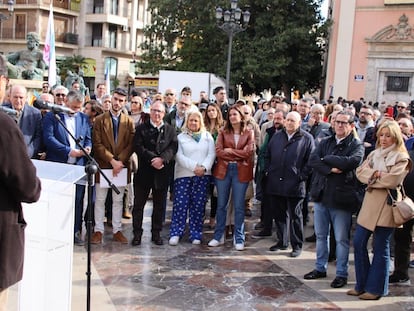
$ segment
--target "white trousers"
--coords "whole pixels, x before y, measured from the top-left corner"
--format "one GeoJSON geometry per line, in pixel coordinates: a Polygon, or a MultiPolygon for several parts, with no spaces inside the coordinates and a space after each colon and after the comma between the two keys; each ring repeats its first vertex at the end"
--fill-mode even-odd
{"type": "Polygon", "coordinates": [[[118,187],[120,194],[116,194],[112,189],[105,188],[101,188],[99,182],[96,185],[95,217],[95,232],[99,232],[104,233],[105,204],[106,196],[108,191],[112,191],[112,218],[113,234],[117,233],[118,231],[122,231],[122,219],[123,203],[123,199],[125,187],[118,187]]]}
{"type": "Polygon", "coordinates": [[[0,288],[0,311],[7,311],[8,297],[8,290],[7,288],[5,289],[0,288]]]}

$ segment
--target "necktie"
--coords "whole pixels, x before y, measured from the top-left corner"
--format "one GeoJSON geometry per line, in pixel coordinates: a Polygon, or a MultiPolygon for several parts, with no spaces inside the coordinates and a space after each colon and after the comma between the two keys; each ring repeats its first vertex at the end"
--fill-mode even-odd
{"type": "Polygon", "coordinates": [[[113,125],[113,131],[115,144],[117,144],[118,133],[119,123],[119,119],[116,117],[112,117],[113,125]]]}

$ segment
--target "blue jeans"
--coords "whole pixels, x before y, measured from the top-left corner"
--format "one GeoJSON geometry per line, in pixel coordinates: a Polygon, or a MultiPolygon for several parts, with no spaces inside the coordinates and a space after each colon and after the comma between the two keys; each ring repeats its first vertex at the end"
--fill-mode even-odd
{"type": "Polygon", "coordinates": [[[390,262],[390,241],[394,228],[377,226],[373,232],[357,224],[353,241],[354,245],[356,284],[355,289],[358,291],[363,291],[382,296],[386,296],[388,292],[389,260],[390,262]],[[367,244],[369,239],[373,233],[373,243],[374,255],[371,264],[368,255],[367,244]]]}
{"type": "Polygon", "coordinates": [[[314,203],[314,223],[316,238],[316,244],[317,258],[315,267],[317,271],[326,272],[328,263],[329,251],[329,239],[330,227],[332,223],[334,231],[336,243],[336,256],[337,260],[336,265],[336,276],[346,278],[348,277],[348,262],[350,243],[350,231],[352,220],[352,212],[340,209],[333,208],[329,208],[320,203],[314,203]]]}
{"type": "Polygon", "coordinates": [[[217,192],[218,196],[217,206],[216,223],[214,238],[219,241],[223,236],[225,228],[227,209],[229,198],[230,188],[232,191],[232,195],[235,217],[235,230],[234,237],[235,243],[244,243],[245,239],[244,232],[245,204],[245,194],[248,186],[248,182],[240,182],[238,178],[237,163],[229,163],[226,174],[224,179],[216,179],[217,192]]]}

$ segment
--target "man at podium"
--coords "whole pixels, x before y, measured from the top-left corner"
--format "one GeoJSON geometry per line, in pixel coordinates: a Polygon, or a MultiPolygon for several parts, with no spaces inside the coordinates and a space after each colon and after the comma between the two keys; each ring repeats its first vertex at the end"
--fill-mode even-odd
{"type": "MultiPolygon", "coordinates": [[[[41,182],[36,176],[36,169],[27,155],[26,146],[21,132],[14,120],[4,113],[0,111],[0,123],[3,127],[0,131],[0,148],[3,152],[0,153],[0,255],[0,311],[5,311],[7,308],[7,298],[8,288],[22,279],[23,270],[24,248],[24,230],[26,226],[22,210],[22,202],[30,203],[35,202],[39,199],[41,190],[41,182]]],[[[7,66],[4,58],[0,55],[0,105],[3,101],[7,82],[7,66]]]]}
{"type": "MultiPolygon", "coordinates": [[[[43,119],[43,140],[46,147],[46,160],[50,161],[84,166],[86,164],[84,152],[77,146],[75,141],[65,130],[56,118],[53,112],[48,112],[43,119]]],[[[87,153],[90,153],[92,146],[89,121],[89,117],[80,111],[82,108],[84,100],[84,95],[76,91],[70,91],[67,95],[64,100],[66,106],[76,113],[72,115],[60,113],[58,115],[60,119],[71,133],[80,143],[87,153]]],[[[75,206],[74,244],[78,245],[84,245],[81,233],[82,226],[83,206],[83,201],[85,190],[85,185],[76,185],[75,206]]]]}

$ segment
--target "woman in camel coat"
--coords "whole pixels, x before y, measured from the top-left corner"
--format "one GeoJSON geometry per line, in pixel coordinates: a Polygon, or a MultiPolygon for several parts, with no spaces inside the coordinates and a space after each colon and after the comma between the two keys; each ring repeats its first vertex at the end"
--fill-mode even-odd
{"type": "MultiPolygon", "coordinates": [[[[388,195],[388,188],[394,192],[401,185],[411,166],[409,158],[398,123],[392,120],[385,120],[380,126],[377,132],[377,139],[376,148],[357,170],[357,176],[360,181],[368,186],[361,209],[358,215],[354,241],[356,284],[354,289],[348,291],[348,295],[353,295],[365,300],[375,300],[388,294],[388,284],[390,253],[390,240],[395,227],[397,227],[393,219],[391,201],[388,195]],[[371,235],[373,235],[373,249],[374,255],[371,264],[368,256],[367,243],[371,235]]],[[[393,197],[397,196],[396,191],[393,197]]],[[[402,196],[398,193],[398,198],[402,196]]]]}

